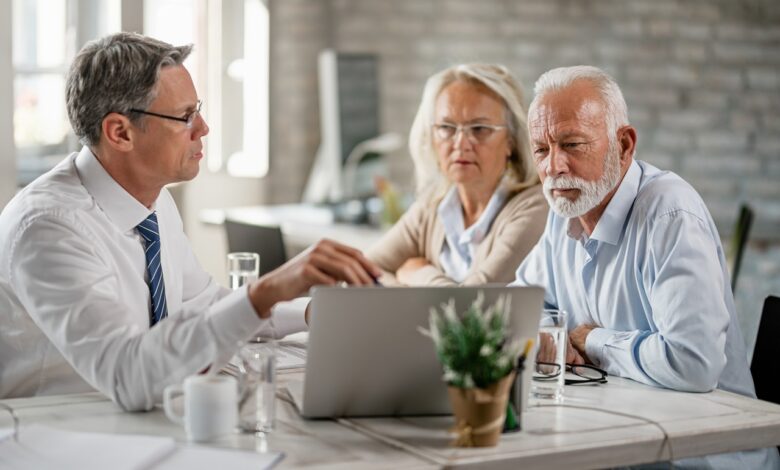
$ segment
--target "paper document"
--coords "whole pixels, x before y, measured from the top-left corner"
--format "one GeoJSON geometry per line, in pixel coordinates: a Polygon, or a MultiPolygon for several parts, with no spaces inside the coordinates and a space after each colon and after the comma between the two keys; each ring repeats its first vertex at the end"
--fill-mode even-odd
{"type": "Polygon", "coordinates": [[[62,469],[100,470],[107,469],[124,470],[147,469],[175,451],[176,445],[173,438],[135,435],[124,435],[66,431],[39,425],[32,425],[20,428],[18,442],[9,436],[0,442],[0,470],[22,470],[43,468],[62,469]]]}
{"type": "Polygon", "coordinates": [[[158,464],[154,466],[152,470],[171,470],[175,469],[198,470],[228,469],[233,470],[255,470],[270,469],[284,458],[284,454],[279,452],[261,453],[243,450],[224,449],[200,446],[191,446],[181,445],[174,453],[158,464]]]}
{"type": "MultiPolygon", "coordinates": [[[[276,352],[276,370],[282,370],[300,368],[305,367],[307,354],[305,342],[293,340],[281,340],[276,342],[275,350],[276,352]]],[[[235,377],[239,376],[239,369],[238,367],[240,360],[238,356],[234,356],[222,370],[222,372],[235,377]]],[[[270,344],[266,346],[271,348],[270,344]]]]}
{"type": "Polygon", "coordinates": [[[112,434],[68,431],[35,424],[20,429],[18,442],[12,438],[13,430],[0,429],[0,452],[0,470],[58,469],[67,470],[105,470],[158,470],[181,469],[191,470],[221,468],[255,470],[271,468],[284,458],[284,454],[278,452],[266,453],[181,444],[177,444],[172,437],[112,434]]]}

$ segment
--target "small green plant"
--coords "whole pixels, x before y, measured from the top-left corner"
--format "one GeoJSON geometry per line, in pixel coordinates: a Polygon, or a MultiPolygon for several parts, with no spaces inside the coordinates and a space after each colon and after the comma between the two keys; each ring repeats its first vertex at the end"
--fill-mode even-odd
{"type": "Polygon", "coordinates": [[[512,371],[520,353],[521,345],[519,340],[509,342],[509,318],[510,302],[508,296],[502,296],[492,305],[483,310],[484,294],[480,291],[476,299],[461,318],[456,314],[454,299],[441,306],[441,313],[432,307],[429,322],[429,329],[419,328],[421,332],[433,340],[438,357],[444,369],[443,379],[450,385],[462,388],[484,388],[506,376],[512,371]]]}

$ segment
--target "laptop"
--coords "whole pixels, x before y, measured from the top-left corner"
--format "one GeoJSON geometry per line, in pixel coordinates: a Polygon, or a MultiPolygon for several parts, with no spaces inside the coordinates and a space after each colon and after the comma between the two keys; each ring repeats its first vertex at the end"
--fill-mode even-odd
{"type": "MultiPolygon", "coordinates": [[[[544,289],[533,287],[481,286],[477,287],[368,287],[354,288],[324,287],[315,289],[311,305],[312,309],[305,376],[302,391],[291,388],[290,393],[304,417],[313,418],[384,416],[443,415],[452,414],[446,387],[442,379],[442,370],[431,339],[419,332],[418,327],[428,328],[430,308],[437,307],[453,298],[459,315],[467,309],[480,291],[484,293],[486,306],[494,303],[501,294],[511,297],[510,328],[514,336],[523,340],[536,337],[543,304],[544,289]]],[[[527,367],[523,379],[523,390],[530,390],[531,368],[527,367]]]]}

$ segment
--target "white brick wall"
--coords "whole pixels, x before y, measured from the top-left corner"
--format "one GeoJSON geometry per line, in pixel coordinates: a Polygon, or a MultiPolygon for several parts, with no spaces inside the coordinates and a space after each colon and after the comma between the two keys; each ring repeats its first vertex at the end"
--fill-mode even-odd
{"type": "MultiPolygon", "coordinates": [[[[780,229],[780,191],[771,188],[780,174],[780,2],[773,0],[271,0],[272,30],[272,134],[271,199],[276,202],[298,201],[319,142],[316,77],[316,56],[321,48],[331,47],[350,52],[373,52],[380,56],[381,120],[383,130],[407,134],[427,75],[456,62],[489,61],[505,63],[525,85],[527,102],[534,80],[548,68],[584,63],[600,66],[614,75],[625,92],[631,121],[639,130],[638,157],[675,171],[692,182],[718,218],[724,233],[729,231],[739,200],[749,201],[759,209],[758,223],[780,229]]],[[[410,190],[412,167],[406,151],[400,152],[389,161],[395,182],[410,190]]]]}

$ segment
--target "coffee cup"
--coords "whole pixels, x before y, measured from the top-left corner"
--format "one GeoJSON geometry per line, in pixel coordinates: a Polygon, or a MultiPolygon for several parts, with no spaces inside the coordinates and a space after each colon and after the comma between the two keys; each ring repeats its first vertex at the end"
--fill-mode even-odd
{"type": "Polygon", "coordinates": [[[182,385],[172,385],[165,388],[163,398],[163,405],[166,416],[173,421],[184,426],[188,439],[195,442],[206,442],[234,432],[238,422],[237,391],[237,382],[233,377],[223,376],[195,375],[186,378],[182,385]],[[179,396],[183,396],[184,403],[183,414],[178,414],[172,405],[174,400],[179,396]]]}

